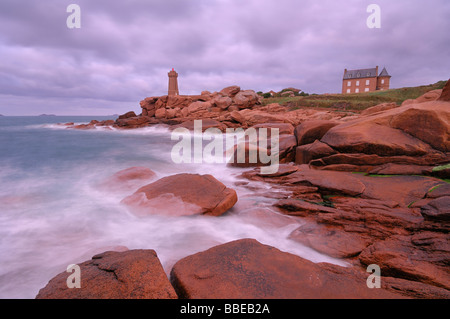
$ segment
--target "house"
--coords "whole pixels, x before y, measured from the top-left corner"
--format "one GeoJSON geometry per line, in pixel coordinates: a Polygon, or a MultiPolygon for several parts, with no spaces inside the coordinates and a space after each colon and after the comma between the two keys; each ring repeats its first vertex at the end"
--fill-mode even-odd
{"type": "Polygon", "coordinates": [[[349,70],[345,69],[344,72],[342,87],[342,94],[346,94],[366,92],[371,92],[379,90],[385,90],[389,89],[390,85],[390,76],[385,67],[378,75],[378,66],[374,67],[376,68],[349,70]]]}

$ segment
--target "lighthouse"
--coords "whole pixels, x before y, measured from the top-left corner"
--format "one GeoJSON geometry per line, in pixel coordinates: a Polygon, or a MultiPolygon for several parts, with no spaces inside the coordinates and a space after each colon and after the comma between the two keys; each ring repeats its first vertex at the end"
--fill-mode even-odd
{"type": "Polygon", "coordinates": [[[170,96],[174,96],[179,95],[178,83],[177,79],[178,77],[178,73],[172,67],[172,69],[168,74],[169,78],[168,95],[170,96]]]}

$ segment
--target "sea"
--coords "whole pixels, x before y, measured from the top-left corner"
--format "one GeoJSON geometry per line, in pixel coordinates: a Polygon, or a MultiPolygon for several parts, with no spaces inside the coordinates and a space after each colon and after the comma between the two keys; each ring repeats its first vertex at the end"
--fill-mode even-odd
{"type": "Polygon", "coordinates": [[[109,127],[99,127],[89,130],[75,130],[59,124],[71,122],[82,124],[95,119],[100,121],[115,118],[103,116],[1,116],[0,121],[0,299],[32,299],[56,275],[66,271],[68,265],[81,263],[104,251],[130,249],[151,249],[155,250],[168,276],[173,265],[182,258],[224,243],[244,238],[253,238],[262,243],[316,262],[328,262],[344,266],[344,262],[319,253],[289,238],[289,234],[303,223],[297,218],[283,215],[271,206],[277,199],[263,194],[274,191],[269,184],[258,182],[250,182],[239,176],[247,169],[231,167],[224,163],[174,163],[170,154],[176,142],[171,137],[171,131],[162,125],[130,130],[119,130],[109,127]],[[134,216],[121,201],[149,182],[130,188],[105,188],[105,182],[117,172],[131,167],[146,167],[154,171],[158,178],[181,173],[210,174],[227,186],[236,190],[239,199],[235,206],[221,217],[201,216],[168,216],[163,213],[142,217],[134,216]]]}

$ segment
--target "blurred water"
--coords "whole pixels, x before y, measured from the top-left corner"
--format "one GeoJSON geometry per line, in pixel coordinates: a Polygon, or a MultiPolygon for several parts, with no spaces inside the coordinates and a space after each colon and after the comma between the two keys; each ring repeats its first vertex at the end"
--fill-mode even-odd
{"type": "MultiPolygon", "coordinates": [[[[55,275],[66,270],[67,265],[88,260],[95,254],[121,245],[133,249],[155,249],[167,273],[176,261],[186,256],[226,242],[242,238],[254,238],[261,242],[317,262],[322,261],[344,264],[340,261],[322,255],[286,238],[299,225],[296,220],[276,213],[268,207],[274,200],[255,195],[250,189],[235,184],[243,170],[228,167],[224,164],[173,164],[170,153],[175,141],[171,141],[167,128],[155,127],[128,131],[103,129],[81,131],[68,129],[56,124],[69,122],[82,123],[88,122],[93,118],[83,117],[0,117],[0,298],[34,298],[40,289],[55,275]],[[156,172],[159,178],[178,173],[190,173],[211,174],[238,193],[239,201],[228,213],[220,217],[196,216],[192,217],[172,217],[161,215],[139,218],[130,213],[120,202],[125,197],[132,194],[134,190],[106,190],[99,185],[116,172],[133,166],[145,166],[156,172]]],[[[254,182],[255,186],[269,188],[254,182]]],[[[100,121],[108,118],[96,117],[100,121]]]]}

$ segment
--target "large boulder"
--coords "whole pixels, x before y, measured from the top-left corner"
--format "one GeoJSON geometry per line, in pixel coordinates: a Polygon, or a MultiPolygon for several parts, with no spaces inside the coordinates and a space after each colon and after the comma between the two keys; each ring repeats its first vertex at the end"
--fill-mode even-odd
{"type": "Polygon", "coordinates": [[[175,95],[173,96],[169,96],[167,102],[167,107],[170,108],[183,108],[188,106],[193,102],[193,98],[188,96],[185,96],[175,95]]]}
{"type": "Polygon", "coordinates": [[[357,196],[362,194],[365,190],[365,185],[360,181],[359,177],[354,174],[344,172],[322,171],[304,168],[289,175],[281,178],[282,182],[296,185],[315,186],[323,191],[335,194],[342,194],[352,196],[357,196]]]}
{"type": "Polygon", "coordinates": [[[230,97],[226,96],[225,97],[221,96],[216,96],[212,101],[213,105],[220,108],[220,109],[225,110],[233,103],[233,101],[230,97]]]}
{"type": "Polygon", "coordinates": [[[445,152],[450,151],[450,106],[444,107],[442,102],[430,102],[432,103],[421,104],[427,106],[423,108],[413,107],[409,108],[398,114],[392,117],[390,124],[392,128],[398,129],[427,143],[436,149],[445,152]]]}
{"type": "Polygon", "coordinates": [[[45,287],[41,289],[36,297],[38,299],[176,299],[177,296],[167,277],[155,251],[153,250],[129,250],[131,251],[117,252],[109,251],[93,256],[91,260],[79,264],[80,270],[80,278],[81,288],[68,288],[67,282],[68,278],[71,274],[65,271],[59,274],[49,281],[45,287]]]}
{"type": "Polygon", "coordinates": [[[448,257],[450,253],[450,242],[448,236],[437,232],[423,232],[411,236],[397,235],[383,241],[379,241],[368,247],[363,251],[359,257],[360,261],[364,264],[378,264],[381,268],[381,272],[389,276],[413,280],[443,288],[447,290],[447,295],[450,288],[450,276],[448,270],[448,257]]]}
{"type": "Polygon", "coordinates": [[[361,112],[361,115],[368,115],[392,109],[398,107],[398,105],[394,102],[390,102],[392,103],[384,103],[368,108],[361,112]]]}
{"type": "Polygon", "coordinates": [[[336,153],[336,151],[326,144],[316,140],[314,143],[303,145],[296,147],[295,162],[298,164],[307,164],[311,161],[318,158],[332,155],[336,153]]]}
{"type": "Polygon", "coordinates": [[[258,95],[255,91],[251,90],[243,90],[245,91],[241,91],[238,93],[233,97],[233,101],[234,105],[238,106],[239,109],[242,109],[249,108],[257,104],[260,104],[260,99],[258,95]]]}
{"type": "Polygon", "coordinates": [[[370,243],[370,239],[359,234],[346,231],[342,228],[338,228],[319,224],[309,223],[301,226],[292,232],[289,236],[289,238],[301,243],[318,251],[327,255],[339,258],[348,258],[356,256],[362,252],[370,243]]]}
{"type": "Polygon", "coordinates": [[[160,119],[165,118],[166,114],[166,108],[160,108],[155,111],[155,118],[160,119]]]}
{"type": "Polygon", "coordinates": [[[318,187],[323,194],[354,196],[360,196],[367,199],[374,199],[394,202],[406,208],[412,202],[424,198],[430,189],[437,186],[446,183],[435,178],[422,176],[390,176],[386,177],[368,176],[346,172],[316,170],[304,167],[291,174],[280,178],[280,183],[287,183],[297,185],[313,186],[318,187]]]}
{"type": "Polygon", "coordinates": [[[416,156],[424,155],[432,149],[425,143],[416,138],[404,133],[400,130],[374,123],[353,123],[355,124],[346,123],[331,128],[324,136],[321,140],[324,143],[341,152],[347,153],[381,154],[384,156],[403,155],[416,156]]]}
{"type": "Polygon", "coordinates": [[[273,123],[288,123],[293,124],[289,114],[282,114],[270,113],[258,110],[245,109],[235,113],[233,113],[233,118],[237,119],[242,125],[250,127],[258,124],[273,123]],[[238,112],[239,116],[235,116],[238,112]]]}
{"type": "Polygon", "coordinates": [[[263,123],[255,125],[254,124],[253,128],[257,129],[257,130],[261,128],[267,128],[268,130],[268,132],[273,129],[278,129],[278,131],[280,135],[287,134],[294,134],[294,128],[292,124],[288,123],[263,123]]]}
{"type": "MultiPolygon", "coordinates": [[[[297,144],[297,143],[296,139],[294,135],[284,134],[283,134],[279,136],[278,158],[279,163],[285,163],[294,162],[295,160],[295,151],[297,144]]],[[[278,154],[274,153],[272,154],[275,156],[278,154]]],[[[269,142],[268,145],[270,146],[269,142]]]]}
{"type": "Polygon", "coordinates": [[[147,116],[136,116],[134,117],[120,118],[116,120],[115,125],[121,128],[138,128],[148,126],[151,122],[151,118],[147,116]]]}
{"type": "Polygon", "coordinates": [[[152,117],[155,115],[156,107],[156,103],[158,99],[158,97],[148,97],[141,101],[140,100],[140,105],[142,109],[142,115],[144,116],[148,116],[152,117]]]}
{"type": "Polygon", "coordinates": [[[234,97],[239,91],[240,93],[241,88],[238,86],[230,86],[225,88],[220,91],[221,95],[230,97],[234,97]]]}
{"type": "Polygon", "coordinates": [[[346,268],[324,263],[317,264],[292,254],[281,251],[273,247],[264,245],[253,239],[243,239],[214,247],[208,250],[184,258],[176,263],[172,269],[170,279],[177,293],[182,298],[205,299],[303,299],[378,298],[401,298],[401,296],[382,289],[369,289],[366,284],[367,276],[364,272],[353,271],[346,268]]]}
{"type": "MultiPolygon", "coordinates": [[[[222,131],[226,130],[226,126],[222,123],[218,121],[211,119],[204,119],[202,120],[198,120],[202,122],[201,123],[202,132],[203,132],[210,128],[217,128],[222,131]]],[[[170,129],[173,130],[179,128],[186,128],[192,131],[194,130],[195,126],[195,120],[188,120],[180,124],[171,126],[170,129]]]]}
{"type": "Polygon", "coordinates": [[[204,111],[208,109],[212,105],[210,101],[207,102],[197,101],[192,103],[188,106],[188,110],[189,114],[196,113],[194,112],[204,111]]]}
{"type": "Polygon", "coordinates": [[[127,119],[132,117],[136,117],[136,115],[134,111],[129,111],[131,112],[128,112],[119,116],[118,119],[127,119]]]}
{"type": "Polygon", "coordinates": [[[313,160],[308,164],[324,169],[363,171],[378,169],[376,166],[390,164],[424,166],[440,165],[449,161],[450,139],[450,109],[447,102],[437,101],[416,103],[377,112],[345,122],[330,128],[320,140],[322,143],[326,144],[339,153],[330,155],[326,153],[313,160]]]}
{"type": "Polygon", "coordinates": [[[156,173],[150,169],[145,167],[131,167],[117,172],[108,178],[98,184],[103,189],[111,190],[115,191],[124,190],[134,190],[156,178],[156,173]]]}
{"type": "Polygon", "coordinates": [[[450,196],[443,196],[432,200],[427,204],[421,208],[421,213],[425,219],[432,220],[440,222],[446,222],[450,221],[450,196]]]}
{"type": "Polygon", "coordinates": [[[415,99],[411,99],[405,100],[402,104],[402,106],[413,104],[423,103],[425,102],[434,101],[438,99],[441,95],[442,94],[442,90],[440,89],[436,89],[438,90],[434,90],[427,92],[421,96],[415,99]]]}
{"type": "Polygon", "coordinates": [[[134,194],[129,196],[121,201],[129,207],[132,212],[138,216],[144,216],[154,214],[158,214],[174,216],[179,216],[203,214],[214,216],[218,216],[223,214],[235,205],[237,201],[237,194],[233,189],[229,188],[210,175],[188,174],[178,174],[163,178],[155,182],[140,188],[134,194]]]}
{"type": "Polygon", "coordinates": [[[299,146],[312,143],[316,140],[320,140],[330,129],[339,124],[340,123],[335,121],[321,120],[310,120],[304,122],[296,127],[294,133],[297,139],[297,142],[299,146]]]}
{"type": "Polygon", "coordinates": [[[228,165],[234,167],[238,167],[243,168],[248,167],[252,167],[267,166],[271,163],[261,159],[260,153],[269,156],[271,155],[270,149],[259,146],[252,143],[246,142],[242,142],[234,146],[233,155],[228,161],[228,165]]]}
{"type": "Polygon", "coordinates": [[[448,80],[442,91],[442,92],[439,98],[440,101],[450,101],[450,80],[448,80]]]}

